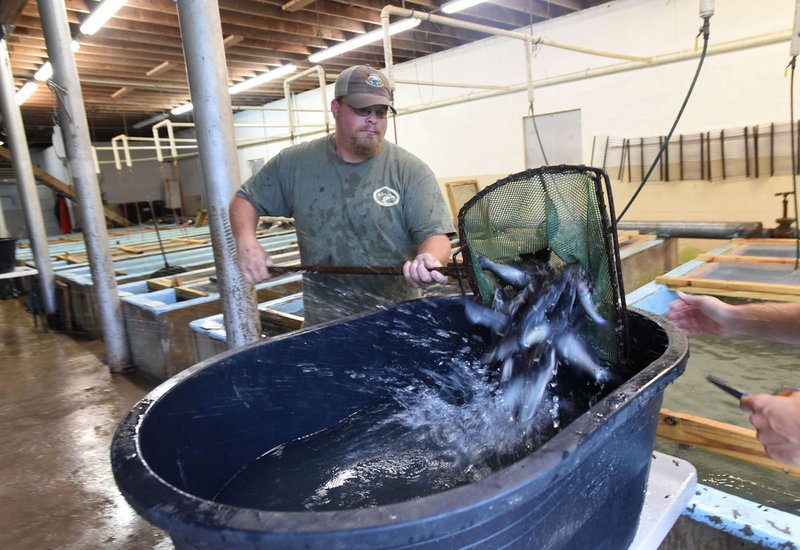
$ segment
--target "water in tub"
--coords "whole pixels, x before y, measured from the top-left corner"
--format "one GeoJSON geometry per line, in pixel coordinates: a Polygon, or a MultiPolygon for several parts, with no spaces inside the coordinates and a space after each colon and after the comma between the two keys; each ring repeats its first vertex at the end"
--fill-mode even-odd
{"type": "MultiPolygon", "coordinates": [[[[573,420],[614,387],[607,369],[597,364],[576,332],[576,326],[591,316],[582,300],[583,283],[572,270],[545,274],[555,283],[547,293],[542,285],[530,288],[509,315],[510,301],[497,297],[492,308],[477,309],[466,302],[467,317],[473,316],[476,324],[493,324],[495,344],[477,360],[471,339],[462,334],[436,335],[465,340],[461,356],[441,358],[449,368],[424,371],[394,391],[392,400],[360,411],[322,431],[275,447],[239,472],[221,490],[214,500],[232,505],[272,511],[321,511],[376,506],[406,501],[476,481],[534,451],[562,426],[573,420]],[[495,312],[507,316],[505,328],[499,326],[495,312]],[[548,329],[534,330],[536,324],[546,324],[548,329]]],[[[379,380],[361,380],[366,387],[385,383],[394,377],[390,370],[379,380]]],[[[427,336],[402,334],[402,338],[423,338],[427,336]]]]}

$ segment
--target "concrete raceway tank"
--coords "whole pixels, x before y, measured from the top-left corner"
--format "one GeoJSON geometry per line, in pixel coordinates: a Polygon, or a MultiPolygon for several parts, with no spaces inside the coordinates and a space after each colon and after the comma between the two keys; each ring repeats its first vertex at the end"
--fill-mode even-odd
{"type": "MultiPolygon", "coordinates": [[[[463,352],[465,338],[480,341],[479,329],[466,323],[460,297],[412,301],[377,313],[352,317],[233,350],[193,366],[163,383],[135,406],[117,430],[111,446],[112,467],[120,491],[138,513],[170,534],[177,548],[298,548],[322,550],[368,548],[511,548],[616,549],[628,547],[635,535],[643,502],[664,388],[683,372],[688,356],[688,340],[665,319],[637,310],[628,311],[631,348],[628,364],[620,368],[624,381],[533,452],[477,481],[411,500],[370,507],[324,511],[261,510],[222,504],[213,500],[222,487],[245,466],[278,445],[324,430],[381,398],[388,399],[392,383],[380,375],[391,363],[410,373],[417,369],[448,369],[447,356],[463,352]],[[373,377],[381,380],[379,391],[363,391],[373,377]],[[409,340],[408,334],[426,335],[409,340]]],[[[470,351],[480,358],[480,344],[470,351]]]]}

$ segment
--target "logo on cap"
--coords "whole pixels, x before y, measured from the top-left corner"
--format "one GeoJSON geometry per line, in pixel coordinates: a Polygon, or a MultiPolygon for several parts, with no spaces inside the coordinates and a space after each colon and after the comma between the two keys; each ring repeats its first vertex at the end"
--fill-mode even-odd
{"type": "Polygon", "coordinates": [[[366,83],[374,87],[381,87],[383,86],[383,82],[379,75],[375,73],[371,73],[366,79],[366,83]]]}

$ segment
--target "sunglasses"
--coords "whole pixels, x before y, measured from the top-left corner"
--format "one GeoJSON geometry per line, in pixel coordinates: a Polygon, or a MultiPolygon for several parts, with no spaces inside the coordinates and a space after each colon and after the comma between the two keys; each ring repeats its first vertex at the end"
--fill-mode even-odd
{"type": "Polygon", "coordinates": [[[350,105],[343,101],[340,101],[340,103],[344,104],[354,112],[357,116],[366,118],[372,113],[374,113],[375,117],[379,119],[384,119],[388,117],[389,111],[388,107],[383,106],[379,107],[361,108],[356,108],[350,105]]]}

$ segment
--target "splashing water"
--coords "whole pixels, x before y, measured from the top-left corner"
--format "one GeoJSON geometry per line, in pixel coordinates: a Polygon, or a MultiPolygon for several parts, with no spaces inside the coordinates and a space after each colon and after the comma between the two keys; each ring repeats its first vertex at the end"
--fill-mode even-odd
{"type": "MultiPolygon", "coordinates": [[[[379,380],[356,380],[367,389],[378,383],[392,386],[391,398],[358,411],[322,431],[274,447],[238,473],[217,493],[216,502],[270,511],[325,511],[378,506],[411,500],[485,479],[488,475],[534,452],[562,427],[587,410],[603,391],[597,373],[583,367],[585,383],[578,389],[559,382],[558,364],[573,366],[585,360],[570,349],[583,345],[576,337],[563,338],[577,323],[575,304],[584,298],[573,274],[563,280],[551,277],[541,288],[552,287],[550,291],[534,288],[522,277],[516,277],[518,295],[498,301],[495,308],[478,310],[478,323],[496,332],[495,344],[478,360],[464,334],[447,335],[432,327],[432,334],[411,336],[402,319],[393,319],[393,332],[426,353],[437,368],[419,370],[412,375],[402,372],[402,365],[391,362],[379,380]],[[445,337],[465,342],[459,352],[450,355],[436,348],[436,341],[445,337]],[[560,325],[539,334],[537,324],[560,325]],[[513,311],[507,309],[520,294],[513,311]]],[[[431,318],[429,326],[436,327],[436,319],[431,318]]]]}
{"type": "Polygon", "coordinates": [[[394,390],[390,401],[360,410],[325,430],[273,448],[236,475],[216,496],[216,501],[233,505],[273,511],[334,510],[376,506],[405,501],[477,481],[531,453],[553,434],[549,409],[539,422],[520,423],[516,420],[504,394],[490,379],[483,364],[457,359],[446,375],[430,370],[423,371],[408,384],[394,390]]]}

